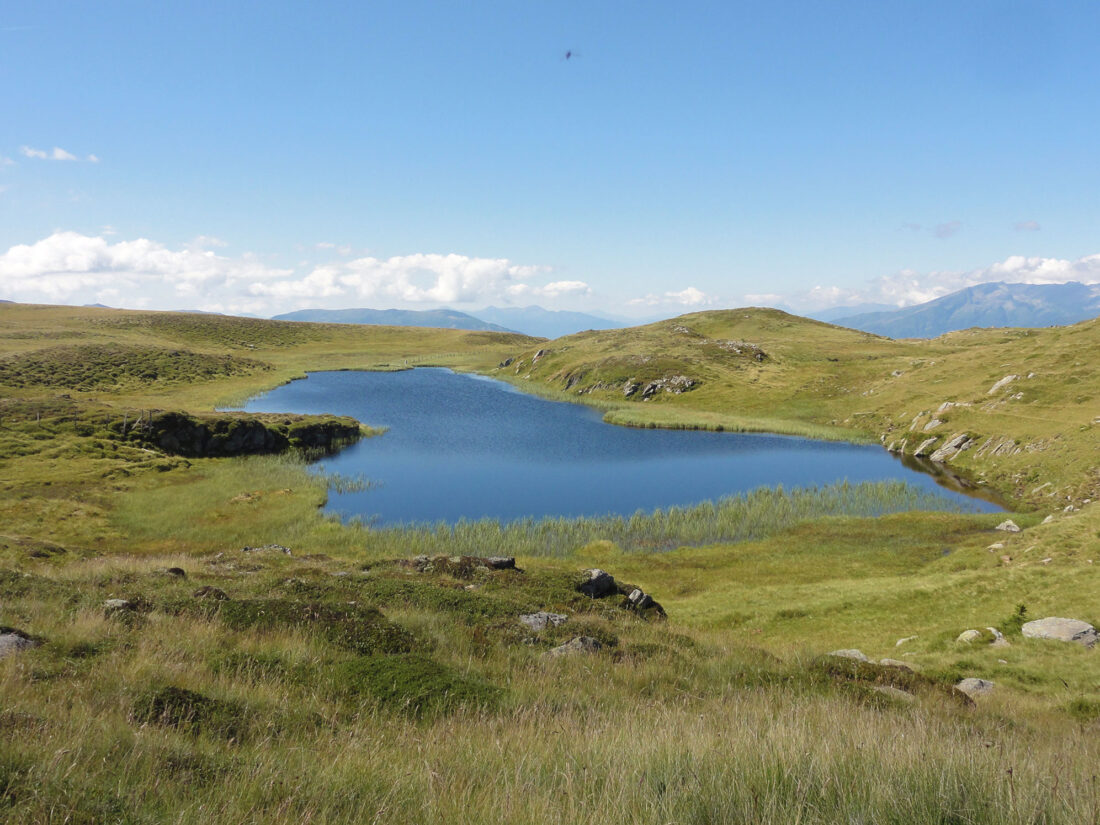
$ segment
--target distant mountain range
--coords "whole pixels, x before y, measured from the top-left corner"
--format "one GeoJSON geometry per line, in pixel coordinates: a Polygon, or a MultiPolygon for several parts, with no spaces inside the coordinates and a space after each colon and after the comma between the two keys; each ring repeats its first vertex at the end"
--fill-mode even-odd
{"type": "Polygon", "coordinates": [[[354,308],[338,310],[308,309],[273,316],[273,320],[282,320],[328,323],[406,326],[509,332],[516,331],[481,319],[462,312],[446,309],[414,311],[410,310],[354,308]]]}
{"type": "Polygon", "coordinates": [[[449,309],[429,310],[379,310],[362,308],[337,310],[307,309],[273,316],[275,320],[306,321],[310,322],[429,327],[510,332],[517,332],[538,337],[555,338],[589,329],[621,328],[630,324],[584,313],[548,310],[538,306],[518,308],[500,308],[491,306],[472,314],[449,309]]]}
{"type": "Polygon", "coordinates": [[[499,308],[491,306],[473,313],[477,318],[504,326],[530,335],[549,338],[556,338],[586,330],[620,328],[632,325],[631,323],[613,320],[603,317],[577,312],[548,310],[536,305],[520,308],[499,308]]]}
{"type": "Polygon", "coordinates": [[[931,338],[952,331],[976,327],[1037,327],[1072,324],[1100,316],[1100,286],[1071,283],[1043,285],[998,283],[980,284],[923,304],[890,311],[868,312],[835,318],[830,323],[894,338],[931,338]]]}

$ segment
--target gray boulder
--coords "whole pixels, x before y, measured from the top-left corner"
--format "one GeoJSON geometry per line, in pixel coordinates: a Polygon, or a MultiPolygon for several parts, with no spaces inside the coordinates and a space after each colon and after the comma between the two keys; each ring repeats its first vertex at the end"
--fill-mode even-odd
{"type": "Polygon", "coordinates": [[[863,662],[868,662],[871,660],[858,649],[841,649],[830,652],[828,655],[837,657],[854,659],[863,662]]]}
{"type": "Polygon", "coordinates": [[[879,661],[881,666],[896,668],[911,672],[913,671],[913,667],[908,662],[890,658],[884,658],[879,661]]]}
{"type": "Polygon", "coordinates": [[[884,685],[873,685],[871,689],[875,692],[890,698],[911,704],[916,702],[916,698],[913,694],[895,687],[884,685]]]}
{"type": "Polygon", "coordinates": [[[1093,647],[1097,642],[1100,635],[1094,627],[1086,622],[1074,619],[1054,617],[1049,617],[1025,623],[1021,630],[1023,637],[1054,640],[1065,642],[1075,642],[1089,648],[1093,647]]]}
{"type": "Polygon", "coordinates": [[[543,630],[549,626],[559,626],[565,623],[568,618],[566,615],[542,611],[530,614],[524,614],[519,617],[519,621],[534,631],[538,632],[543,630]]]}
{"type": "Polygon", "coordinates": [[[994,682],[984,679],[971,677],[962,680],[955,685],[956,688],[972,698],[988,695],[993,692],[995,686],[994,682]]]}
{"type": "Polygon", "coordinates": [[[995,529],[1006,532],[1017,533],[1021,531],[1021,528],[1010,519],[1008,519],[997,525],[995,529]]]}
{"type": "Polygon", "coordinates": [[[548,651],[546,655],[552,657],[557,657],[582,653],[593,653],[602,649],[603,644],[593,637],[583,636],[579,636],[563,644],[548,651]]]}
{"type": "Polygon", "coordinates": [[[956,643],[971,643],[981,639],[981,632],[975,629],[969,629],[962,632],[956,639],[956,643]]]}
{"type": "Polygon", "coordinates": [[[4,627],[0,629],[0,659],[23,650],[37,646],[41,643],[34,639],[24,632],[14,628],[4,627]]]}
{"type": "Polygon", "coordinates": [[[578,587],[579,592],[592,598],[601,598],[618,593],[616,582],[611,575],[600,569],[590,569],[584,572],[587,577],[578,587]]]}

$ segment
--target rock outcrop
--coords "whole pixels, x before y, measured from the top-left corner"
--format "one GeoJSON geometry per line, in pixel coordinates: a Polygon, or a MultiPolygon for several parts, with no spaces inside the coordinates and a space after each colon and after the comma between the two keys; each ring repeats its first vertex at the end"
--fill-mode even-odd
{"type": "Polygon", "coordinates": [[[1095,646],[1100,636],[1095,627],[1081,620],[1056,617],[1049,617],[1025,623],[1021,629],[1023,636],[1030,638],[1043,639],[1077,643],[1089,648],[1095,646]]]}

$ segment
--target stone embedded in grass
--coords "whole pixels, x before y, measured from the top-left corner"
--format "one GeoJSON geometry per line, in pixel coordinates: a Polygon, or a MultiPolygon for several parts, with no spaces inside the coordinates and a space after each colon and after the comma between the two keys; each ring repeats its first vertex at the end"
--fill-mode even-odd
{"type": "Polygon", "coordinates": [[[506,557],[493,556],[484,558],[485,566],[495,570],[508,569],[515,569],[516,564],[514,557],[506,557]]]}
{"type": "Polygon", "coordinates": [[[981,632],[975,629],[969,629],[962,632],[956,639],[956,643],[965,643],[969,644],[978,641],[982,638],[981,632]]]}
{"type": "Polygon", "coordinates": [[[899,668],[908,671],[913,671],[914,669],[909,663],[899,660],[888,658],[883,658],[878,663],[886,667],[899,668]]]}
{"type": "Polygon", "coordinates": [[[1010,519],[1008,519],[997,525],[996,530],[1012,533],[1017,533],[1021,531],[1021,528],[1010,519]]]}
{"type": "Polygon", "coordinates": [[[871,660],[862,651],[855,649],[840,649],[832,651],[828,654],[829,656],[852,659],[863,662],[868,662],[871,660]]]}
{"type": "Polygon", "coordinates": [[[887,685],[874,685],[871,689],[876,693],[906,703],[911,704],[916,702],[916,698],[913,694],[895,687],[887,685]]]}
{"type": "Polygon", "coordinates": [[[602,649],[604,645],[598,639],[588,636],[579,636],[565,643],[548,651],[545,655],[549,657],[557,657],[571,655],[581,653],[592,653],[597,652],[602,649]]]}
{"type": "Polygon", "coordinates": [[[1100,637],[1095,627],[1081,620],[1055,617],[1048,617],[1025,623],[1021,629],[1022,635],[1028,638],[1045,639],[1066,642],[1074,642],[1091,649],[1097,642],[1100,637]]]}
{"type": "Polygon", "coordinates": [[[166,575],[177,578],[186,578],[187,576],[186,572],[181,567],[171,567],[165,568],[162,572],[166,575]]]}
{"type": "Polygon", "coordinates": [[[617,593],[618,589],[615,580],[611,575],[600,569],[595,568],[584,571],[586,577],[578,586],[579,592],[594,599],[609,596],[617,593]]]}
{"type": "Polygon", "coordinates": [[[0,627],[0,659],[17,652],[38,646],[41,642],[23,631],[9,627],[0,627]]]}
{"type": "Polygon", "coordinates": [[[552,613],[543,611],[539,611],[531,614],[524,614],[519,617],[519,621],[534,631],[538,632],[549,626],[559,626],[565,623],[568,619],[567,615],[552,613]]]}
{"type": "Polygon", "coordinates": [[[899,647],[905,644],[918,638],[919,637],[915,635],[899,638],[895,644],[895,647],[899,647]]]}
{"type": "Polygon", "coordinates": [[[959,681],[955,686],[956,688],[972,698],[991,694],[995,686],[994,682],[980,678],[970,677],[959,681]]]}
{"type": "Polygon", "coordinates": [[[260,546],[246,546],[241,548],[241,551],[247,553],[269,551],[279,551],[289,556],[293,553],[289,548],[280,544],[267,544],[260,546]]]}

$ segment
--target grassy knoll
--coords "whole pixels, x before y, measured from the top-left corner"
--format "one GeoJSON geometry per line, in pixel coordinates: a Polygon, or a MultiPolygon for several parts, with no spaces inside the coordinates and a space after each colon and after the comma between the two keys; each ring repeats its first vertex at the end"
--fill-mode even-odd
{"type": "MultiPolygon", "coordinates": [[[[1099,823],[1100,651],[1021,636],[1021,620],[1063,614],[1100,624],[1100,504],[1090,503],[1097,464],[1093,426],[1095,323],[1057,330],[960,333],[930,342],[895,342],[758,309],[702,314],[631,331],[584,334],[549,343],[492,333],[283,323],[193,315],[0,305],[0,634],[18,628],[19,650],[0,660],[0,821],[24,823],[650,822],[1099,823]],[[342,523],[319,512],[330,484],[355,483],[311,475],[298,452],[228,458],[178,454],[132,430],[133,414],[165,409],[190,421],[214,421],[213,407],[320,368],[396,369],[436,363],[496,374],[539,393],[597,404],[622,423],[757,429],[885,441],[933,433],[965,429],[981,439],[951,462],[1033,510],[1013,515],[1019,534],[994,529],[1005,516],[956,513],[901,485],[753,492],[728,501],[624,518],[540,521],[399,530],[342,523]],[[577,589],[591,566],[612,572],[622,589],[592,600],[577,589]],[[852,648],[906,662],[910,669],[824,657],[831,649],[852,648]],[[660,602],[668,616],[633,610],[621,590],[636,585],[660,602]],[[993,680],[994,693],[971,701],[952,687],[964,676],[993,680]],[[1010,646],[955,642],[962,629],[1003,631],[1010,646]],[[533,631],[518,616],[540,610],[568,616],[566,623],[533,631]],[[555,657],[548,651],[581,635],[600,649],[555,657]],[[516,556],[519,570],[492,568],[481,556],[516,556]],[[1014,372],[1011,394],[987,394],[993,383],[1014,372]],[[646,385],[681,375],[696,383],[667,382],[641,401],[646,385]]],[[[277,417],[290,443],[296,420],[277,417]]]]}
{"type": "Polygon", "coordinates": [[[949,449],[939,460],[1031,506],[1048,507],[1100,497],[1100,471],[1097,463],[1099,378],[1092,353],[1100,350],[1100,320],[1062,328],[969,330],[930,340],[895,341],[766,309],[751,308],[692,314],[634,329],[587,332],[532,346],[512,354],[510,364],[491,373],[522,386],[602,407],[612,423],[739,430],[765,430],[830,438],[873,439],[904,453],[929,456],[958,437],[963,450],[949,449]]]}

